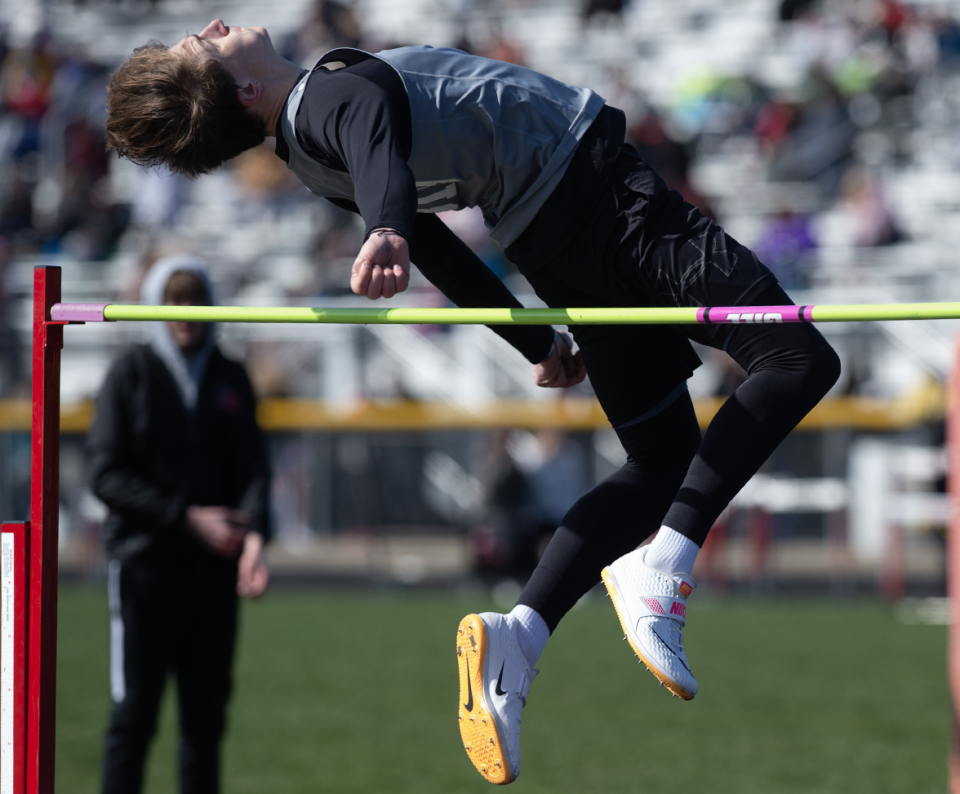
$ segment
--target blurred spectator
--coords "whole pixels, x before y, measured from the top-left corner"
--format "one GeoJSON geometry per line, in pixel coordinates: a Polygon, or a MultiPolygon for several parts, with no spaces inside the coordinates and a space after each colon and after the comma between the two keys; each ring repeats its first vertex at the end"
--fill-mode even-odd
{"type": "Polygon", "coordinates": [[[505,36],[500,27],[496,25],[490,37],[482,46],[477,49],[476,54],[488,58],[522,66],[526,66],[526,59],[523,50],[519,44],[505,36]]]}
{"type": "Polygon", "coordinates": [[[686,183],[691,158],[682,144],[669,137],[662,117],[656,110],[650,109],[630,130],[630,142],[637,150],[641,157],[655,169],[671,188],[680,183],[686,183]]]}
{"type": "Polygon", "coordinates": [[[362,30],[355,11],[347,4],[333,0],[315,0],[309,17],[294,36],[284,55],[307,68],[313,65],[325,52],[338,47],[357,47],[361,42],[362,30]]]}
{"type": "Polygon", "coordinates": [[[235,159],[232,173],[240,190],[241,210],[245,216],[252,218],[261,218],[265,213],[275,218],[283,214],[292,202],[302,198],[305,193],[302,184],[275,154],[272,139],[267,139],[266,143],[243,153],[235,159]]]}
{"type": "Polygon", "coordinates": [[[837,196],[844,171],[851,158],[856,129],[849,117],[846,105],[830,78],[821,70],[815,70],[809,77],[807,99],[800,108],[795,121],[776,149],[770,175],[777,180],[816,182],[825,198],[837,196]]]}
{"type": "Polygon", "coordinates": [[[893,0],[878,0],[876,11],[879,24],[887,36],[887,41],[892,42],[905,30],[912,17],[910,9],[906,6],[893,0]]]}
{"type": "Polygon", "coordinates": [[[316,295],[331,296],[352,294],[349,285],[350,268],[363,242],[364,228],[358,221],[358,215],[330,204],[323,207],[328,222],[318,230],[310,245],[310,256],[312,261],[316,263],[317,273],[316,295]]]}
{"type": "Polygon", "coordinates": [[[849,216],[853,245],[866,247],[881,246],[898,242],[904,238],[894,220],[879,184],[862,169],[857,168],[849,170],[843,181],[841,207],[849,216]]]}
{"type": "Polygon", "coordinates": [[[36,35],[31,43],[25,47],[11,49],[5,55],[0,73],[0,91],[4,110],[18,127],[16,141],[11,153],[12,157],[16,159],[39,149],[39,134],[40,122],[50,106],[50,89],[57,65],[52,54],[52,42],[48,33],[44,31],[36,35]]]}
{"type": "Polygon", "coordinates": [[[539,448],[539,458],[529,474],[539,521],[544,532],[552,532],[560,523],[566,513],[576,500],[578,495],[586,491],[589,486],[583,450],[562,431],[550,428],[539,431],[536,435],[536,442],[539,448]]]}
{"type": "Polygon", "coordinates": [[[539,523],[536,517],[533,491],[528,478],[509,450],[514,432],[501,429],[489,433],[485,439],[486,447],[480,464],[479,479],[487,496],[486,505],[481,522],[470,529],[467,541],[476,568],[481,573],[528,575],[536,567],[539,523]]]}
{"type": "Polygon", "coordinates": [[[757,115],[753,130],[754,134],[765,150],[774,152],[780,147],[794,123],[797,112],[796,105],[781,95],[770,99],[762,106],[757,115]]]}
{"type": "Polygon", "coordinates": [[[460,50],[469,54],[476,54],[470,34],[470,27],[469,23],[461,23],[458,28],[458,33],[451,45],[452,48],[460,50]]]}
{"type": "Polygon", "coordinates": [[[168,229],[174,227],[179,218],[180,212],[188,196],[186,179],[173,173],[165,165],[152,169],[138,169],[136,183],[131,210],[131,219],[138,226],[149,229],[168,229]]]}
{"type": "Polygon", "coordinates": [[[757,257],[775,274],[782,287],[787,290],[808,287],[807,278],[804,266],[809,252],[815,250],[817,245],[813,235],[810,216],[785,209],[774,216],[753,247],[757,257]]]}
{"type": "Polygon", "coordinates": [[[955,66],[960,59],[960,21],[947,15],[936,18],[934,28],[940,57],[944,64],[955,66]]]}
{"type": "Polygon", "coordinates": [[[670,189],[676,190],[690,203],[696,206],[708,217],[715,218],[715,214],[707,199],[698,192],[689,182],[690,157],[685,147],[668,135],[663,118],[657,111],[651,109],[629,129],[627,142],[633,145],[643,159],[657,171],[670,189]]]}
{"type": "MultiPolygon", "coordinates": [[[[256,424],[254,396],[243,366],[224,357],[216,346],[213,324],[173,322],[151,324],[152,344],[134,347],[114,364],[99,395],[95,418],[88,437],[92,492],[111,510],[102,532],[110,562],[108,584],[111,621],[111,692],[113,704],[105,745],[102,790],[107,794],[136,794],[141,791],[146,758],[168,673],[176,675],[180,718],[179,779],[182,794],[208,794],[219,791],[220,745],[225,728],[238,616],[237,596],[259,597],[266,589],[268,576],[261,552],[269,533],[269,471],[264,441],[256,424]]],[[[143,303],[153,305],[211,305],[214,297],[204,264],[183,255],[158,261],[143,284],[143,303]]]]}
{"type": "Polygon", "coordinates": [[[28,37],[27,44],[6,49],[0,72],[0,210],[0,233],[10,238],[18,252],[66,252],[78,259],[104,259],[111,254],[129,219],[129,208],[117,202],[112,195],[103,129],[104,95],[107,69],[69,52],[46,31],[28,37]]]}
{"type": "Polygon", "coordinates": [[[11,177],[0,195],[0,235],[15,243],[18,239],[26,245],[35,242],[34,223],[33,184],[28,176],[28,166],[24,161],[18,161],[11,164],[8,172],[11,177]]]}
{"type": "Polygon", "coordinates": [[[778,11],[778,18],[783,22],[791,21],[804,14],[808,13],[815,4],[817,0],[781,0],[778,11]]]}
{"type": "Polygon", "coordinates": [[[78,117],[67,123],[63,132],[64,144],[62,194],[60,200],[40,228],[46,240],[45,249],[52,251],[64,250],[80,260],[100,260],[108,257],[129,222],[130,207],[115,200],[109,178],[109,168],[102,126],[94,127],[86,117],[78,117]]]}
{"type": "Polygon", "coordinates": [[[588,21],[598,14],[608,14],[621,15],[624,9],[624,0],[583,0],[583,9],[582,13],[585,21],[588,21]]]}
{"type": "Polygon", "coordinates": [[[471,530],[468,539],[477,566],[481,569],[525,577],[534,569],[546,543],[578,496],[590,485],[582,448],[560,430],[546,429],[533,434],[526,431],[498,431],[490,436],[490,445],[482,465],[480,478],[488,495],[486,515],[482,523],[471,530]]]}
{"type": "Polygon", "coordinates": [[[10,320],[12,313],[12,304],[7,291],[6,280],[12,251],[12,247],[7,239],[0,234],[0,396],[8,396],[23,385],[22,380],[23,375],[22,356],[19,337],[10,320]]]}

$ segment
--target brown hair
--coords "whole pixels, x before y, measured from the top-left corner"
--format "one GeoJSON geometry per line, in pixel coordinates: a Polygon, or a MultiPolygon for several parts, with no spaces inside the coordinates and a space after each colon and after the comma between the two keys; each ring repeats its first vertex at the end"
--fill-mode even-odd
{"type": "Polygon", "coordinates": [[[154,166],[165,164],[174,172],[193,177],[212,171],[226,161],[263,142],[265,135],[265,122],[243,106],[238,97],[235,80],[221,63],[213,59],[197,64],[183,56],[172,53],[158,41],[153,41],[135,50],[133,54],[110,79],[107,96],[108,118],[106,122],[107,145],[139,165],[154,166]]]}
{"type": "Polygon", "coordinates": [[[210,304],[210,297],[203,281],[196,273],[186,270],[177,270],[172,273],[168,279],[163,291],[163,304],[168,305],[176,305],[185,304],[195,306],[201,306],[210,304]]]}

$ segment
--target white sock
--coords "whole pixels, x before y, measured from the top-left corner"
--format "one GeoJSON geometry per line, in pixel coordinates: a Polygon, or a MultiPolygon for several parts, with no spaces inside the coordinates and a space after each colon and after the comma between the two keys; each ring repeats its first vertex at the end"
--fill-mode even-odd
{"type": "Polygon", "coordinates": [[[510,614],[518,620],[518,638],[521,649],[531,667],[535,665],[541,654],[550,636],[549,628],[540,614],[528,606],[522,605],[516,605],[510,614]]]}
{"type": "Polygon", "coordinates": [[[648,566],[663,573],[670,574],[682,573],[689,576],[691,572],[700,549],[693,541],[668,527],[662,526],[646,552],[645,561],[648,566]]]}

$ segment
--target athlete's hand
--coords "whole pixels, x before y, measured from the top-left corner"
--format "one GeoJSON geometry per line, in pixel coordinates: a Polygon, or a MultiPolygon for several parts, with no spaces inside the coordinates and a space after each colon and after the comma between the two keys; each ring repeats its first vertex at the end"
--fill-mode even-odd
{"type": "Polygon", "coordinates": [[[587,372],[580,352],[573,353],[571,339],[564,333],[556,331],[554,348],[551,355],[533,367],[535,383],[539,386],[549,388],[568,388],[580,383],[585,379],[587,372]]]}
{"type": "Polygon", "coordinates": [[[221,506],[207,506],[203,507],[194,505],[187,508],[185,525],[188,532],[193,535],[204,545],[218,555],[228,558],[235,558],[240,551],[245,539],[249,517],[245,512],[221,506]]]}
{"type": "Polygon", "coordinates": [[[400,234],[388,229],[379,229],[373,231],[363,245],[352,267],[350,282],[351,290],[357,295],[365,295],[372,300],[382,297],[389,298],[406,290],[409,282],[410,259],[407,241],[400,234]]]}
{"type": "Polygon", "coordinates": [[[239,560],[238,571],[237,592],[241,597],[256,598],[262,595],[266,590],[269,580],[269,573],[262,553],[263,545],[263,538],[258,532],[248,532],[245,538],[242,553],[239,560]]]}

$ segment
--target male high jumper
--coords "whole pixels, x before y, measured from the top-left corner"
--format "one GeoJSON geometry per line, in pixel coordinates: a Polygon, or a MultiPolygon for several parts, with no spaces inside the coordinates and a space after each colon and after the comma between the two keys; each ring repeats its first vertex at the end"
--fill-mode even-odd
{"type": "MultiPolygon", "coordinates": [[[[456,306],[520,307],[513,295],[432,212],[479,206],[492,235],[546,304],[555,307],[786,305],[792,302],[757,257],[681,198],[624,141],[625,117],[591,90],[573,87],[528,69],[447,49],[406,47],[373,54],[353,49],[333,49],[308,71],[278,56],[265,29],[230,27],[216,21],[169,48],[154,42],[136,51],[111,80],[108,95],[107,141],[119,154],[143,165],[167,164],[175,172],[199,176],[273,135],[277,153],[310,191],[361,214],[369,231],[351,270],[351,290],[374,300],[406,290],[411,260],[456,306]]],[[[520,774],[520,722],[538,657],[563,616],[602,577],[632,648],[665,687],[687,701],[698,691],[681,643],[694,560],[717,516],[803,416],[822,398],[839,377],[839,359],[817,330],[806,323],[739,326],[571,326],[578,353],[566,334],[543,327],[493,327],[531,362],[539,386],[565,388],[581,382],[589,371],[594,392],[629,456],[625,466],[580,498],[565,516],[512,612],[465,616],[457,633],[460,729],[467,753],[485,780],[510,783],[520,774]],[[702,438],[685,382],[699,363],[690,340],[726,350],[749,374],[747,381],[724,403],[702,438]],[[655,541],[639,550],[637,545],[658,529],[655,541]]]]}

